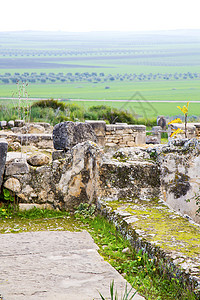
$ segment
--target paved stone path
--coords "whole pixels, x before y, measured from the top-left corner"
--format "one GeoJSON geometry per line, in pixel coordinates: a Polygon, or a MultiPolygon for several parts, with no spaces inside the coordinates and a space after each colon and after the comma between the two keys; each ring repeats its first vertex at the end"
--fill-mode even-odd
{"type": "MultiPolygon", "coordinates": [[[[46,231],[42,232],[33,232],[14,234],[0,234],[0,296],[5,300],[35,300],[39,299],[62,300],[87,300],[100,299],[99,290],[103,295],[109,299],[109,288],[110,282],[114,279],[119,296],[123,292],[126,284],[124,278],[101,257],[97,251],[98,248],[89,234],[85,231],[81,232],[51,231],[46,231]]],[[[145,299],[137,294],[133,300],[140,300],[145,299]]]]}

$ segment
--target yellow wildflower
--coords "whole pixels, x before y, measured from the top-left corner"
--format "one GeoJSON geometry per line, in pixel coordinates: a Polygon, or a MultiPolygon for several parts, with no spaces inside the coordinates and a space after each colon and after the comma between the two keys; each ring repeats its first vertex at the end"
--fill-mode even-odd
{"type": "Polygon", "coordinates": [[[178,108],[185,114],[189,113],[188,112],[189,101],[188,103],[187,101],[187,106],[184,105],[182,109],[180,106],[177,106],[177,108],[178,108]]]}
{"type": "Polygon", "coordinates": [[[171,133],[170,137],[173,137],[175,134],[175,136],[179,133],[183,133],[184,131],[182,129],[178,128],[178,129],[171,133]]]}
{"type": "Polygon", "coordinates": [[[138,260],[139,261],[141,261],[141,257],[139,255],[138,260]]]}
{"type": "Polygon", "coordinates": [[[168,123],[168,125],[174,123],[182,123],[181,119],[179,118],[177,118],[168,123]]]}

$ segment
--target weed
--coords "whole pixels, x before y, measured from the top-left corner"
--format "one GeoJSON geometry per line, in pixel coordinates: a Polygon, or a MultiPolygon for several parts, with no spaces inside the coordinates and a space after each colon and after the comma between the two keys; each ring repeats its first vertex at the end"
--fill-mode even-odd
{"type": "Polygon", "coordinates": [[[0,218],[6,218],[11,217],[16,208],[15,198],[10,191],[4,188],[3,187],[3,191],[1,195],[0,193],[0,205],[1,203],[0,212],[0,218]]]}
{"type": "Polygon", "coordinates": [[[96,211],[96,206],[94,204],[90,205],[87,203],[81,203],[78,207],[74,214],[75,214],[76,219],[77,218],[82,218],[80,217],[87,218],[92,218],[94,217],[95,209],[96,211]]]}
{"type": "MultiPolygon", "coordinates": [[[[126,283],[124,294],[121,298],[121,300],[129,300],[133,299],[133,298],[135,295],[137,291],[133,292],[135,293],[131,295],[131,293],[133,289],[133,287],[131,287],[131,288],[128,292],[127,285],[126,283]]],[[[117,289],[114,294],[114,281],[112,281],[110,285],[110,296],[111,300],[118,300],[118,298],[117,289]]],[[[103,294],[99,293],[101,297],[102,300],[107,300],[101,295],[103,294]]]]}

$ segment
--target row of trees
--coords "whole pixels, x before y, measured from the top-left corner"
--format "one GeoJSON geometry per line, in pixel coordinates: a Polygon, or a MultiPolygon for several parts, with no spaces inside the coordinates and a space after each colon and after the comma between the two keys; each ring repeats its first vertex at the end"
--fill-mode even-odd
{"type": "Polygon", "coordinates": [[[122,54],[124,55],[136,53],[136,51],[134,50],[114,50],[116,49],[110,50],[100,50],[102,49],[96,50],[91,50],[87,49],[87,51],[71,50],[44,50],[46,49],[41,50],[33,49],[35,50],[23,49],[7,49],[4,48],[0,49],[0,56],[62,56],[81,55],[87,56],[90,55],[115,55],[122,54]]]}
{"type": "Polygon", "coordinates": [[[193,73],[189,72],[185,73],[173,73],[175,74],[167,73],[163,73],[165,74],[160,73],[152,74],[154,73],[144,74],[145,73],[137,74],[133,73],[117,74],[111,75],[113,74],[106,74],[102,72],[99,73],[93,72],[92,73],[86,72],[81,73],[77,72],[73,73],[69,72],[65,74],[63,72],[57,73],[49,72],[51,73],[40,72],[39,74],[35,72],[29,73],[30,72],[25,72],[21,74],[17,72],[13,74],[6,72],[0,76],[0,82],[4,84],[15,83],[19,81],[23,82],[38,83],[36,82],[44,83],[57,82],[55,81],[64,82],[92,82],[92,83],[116,81],[144,81],[165,80],[200,79],[200,73],[193,73]]]}

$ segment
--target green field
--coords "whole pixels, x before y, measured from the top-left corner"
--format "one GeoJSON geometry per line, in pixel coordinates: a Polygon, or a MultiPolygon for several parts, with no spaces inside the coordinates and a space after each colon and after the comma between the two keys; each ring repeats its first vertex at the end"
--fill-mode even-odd
{"type": "MultiPolygon", "coordinates": [[[[186,101],[200,101],[200,32],[192,30],[188,32],[180,31],[141,34],[127,33],[85,33],[79,34],[30,32],[0,33],[0,97],[17,97],[16,79],[20,82],[28,82],[27,90],[29,97],[44,98],[82,99],[101,100],[138,100],[138,107],[134,106],[134,112],[138,114],[172,114],[174,109],[170,108],[175,104],[157,103],[149,104],[148,101],[158,100],[163,101],[186,101]],[[146,100],[141,110],[140,99],[146,100]],[[152,108],[145,111],[144,106],[152,108]]],[[[190,104],[190,114],[200,115],[200,104],[190,104]]],[[[123,106],[123,103],[109,103],[112,106],[123,106]]],[[[87,107],[90,103],[80,103],[87,107]]]]}
{"type": "MultiPolygon", "coordinates": [[[[171,81],[165,82],[161,81],[153,82],[122,82],[124,83],[119,82],[97,83],[99,84],[82,82],[78,83],[58,83],[36,84],[29,84],[27,91],[30,97],[35,97],[40,98],[44,97],[51,98],[80,99],[115,100],[113,99],[119,100],[126,99],[124,100],[134,99],[134,94],[138,92],[147,100],[156,100],[193,101],[200,100],[200,85],[198,80],[191,81],[171,81]],[[110,89],[105,89],[107,85],[110,89]]],[[[12,97],[13,95],[17,96],[17,89],[16,84],[0,85],[0,93],[1,97],[12,97]]]]}

